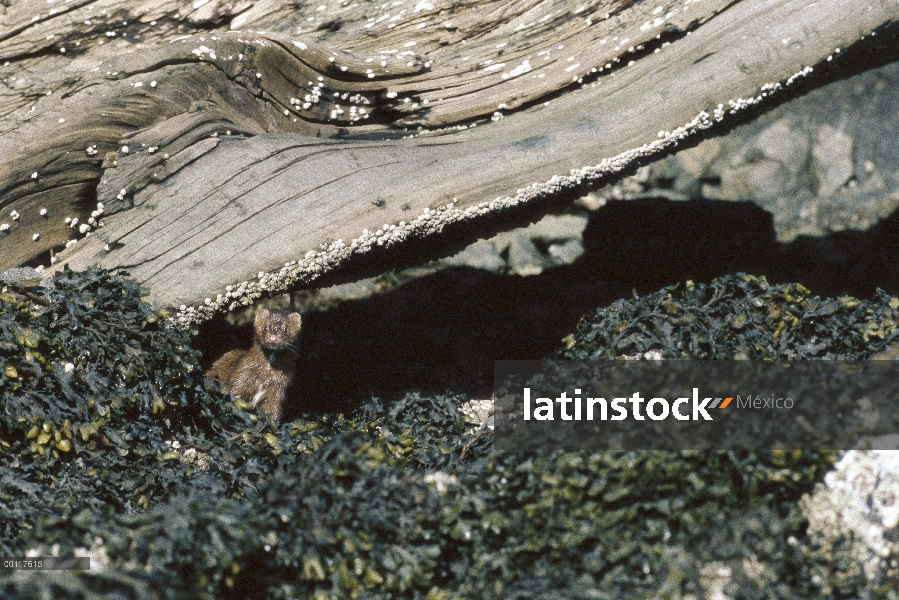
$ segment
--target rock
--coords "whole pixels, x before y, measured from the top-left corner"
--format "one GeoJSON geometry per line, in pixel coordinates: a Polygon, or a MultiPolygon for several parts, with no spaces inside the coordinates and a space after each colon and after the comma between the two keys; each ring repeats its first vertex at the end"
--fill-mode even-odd
{"type": "Polygon", "coordinates": [[[464,266],[496,273],[501,273],[505,272],[507,264],[494,244],[491,240],[481,240],[470,245],[456,255],[445,259],[441,262],[448,266],[464,266]]]}
{"type": "Polygon", "coordinates": [[[698,180],[705,176],[709,168],[720,155],[724,144],[720,138],[713,138],[702,142],[693,148],[690,148],[678,153],[675,157],[678,167],[691,177],[698,180]]]}
{"type": "Polygon", "coordinates": [[[809,521],[809,534],[822,536],[829,542],[846,535],[851,536],[852,554],[862,568],[866,578],[871,584],[884,581],[889,570],[895,571],[899,547],[896,534],[899,523],[899,453],[891,451],[848,451],[810,497],[806,495],[800,503],[809,521]]]}
{"type": "Polygon", "coordinates": [[[587,224],[587,220],[586,216],[567,214],[560,215],[546,215],[538,221],[525,229],[532,239],[538,239],[545,242],[556,241],[560,241],[570,239],[580,239],[587,224]]]}
{"type": "Polygon", "coordinates": [[[818,195],[824,197],[831,195],[848,183],[853,176],[853,140],[849,135],[828,125],[823,125],[818,129],[816,142],[812,150],[814,160],[815,172],[819,181],[818,195]]]}
{"type": "MultiPolygon", "coordinates": [[[[440,261],[441,265],[452,266],[464,266],[499,273],[509,272],[522,276],[538,275],[547,267],[571,264],[584,254],[582,239],[588,220],[586,216],[569,214],[555,215],[551,214],[528,226],[500,233],[488,240],[480,240],[452,257],[440,261]],[[509,259],[502,258],[505,252],[509,259]]],[[[598,205],[606,202],[595,196],[591,201],[598,205]]]]}
{"type": "Polygon", "coordinates": [[[786,117],[778,120],[758,134],[743,150],[740,157],[744,163],[757,153],[762,153],[764,156],[780,163],[793,173],[800,171],[804,166],[808,156],[809,148],[809,139],[801,126],[790,118],[786,117]]]}
{"type": "Polygon", "coordinates": [[[607,198],[595,192],[590,192],[574,201],[576,206],[591,211],[597,210],[603,207],[607,202],[607,198]]]}
{"type": "Polygon", "coordinates": [[[538,275],[543,271],[544,263],[544,259],[542,254],[527,235],[523,234],[513,236],[509,241],[508,250],[508,267],[511,272],[520,276],[525,276],[538,275]]]}
{"type": "Polygon", "coordinates": [[[721,175],[721,187],[719,198],[725,200],[742,200],[753,199],[766,200],[795,195],[801,186],[798,176],[808,162],[809,142],[805,133],[792,127],[789,119],[781,119],[770,126],[748,142],[731,161],[730,167],[725,169],[721,175]]]}
{"type": "Polygon", "coordinates": [[[40,272],[30,267],[22,267],[9,269],[0,273],[0,282],[9,285],[13,285],[20,288],[33,288],[39,286],[48,287],[49,279],[45,279],[40,272]]]}
{"type": "Polygon", "coordinates": [[[770,200],[785,196],[793,196],[797,190],[795,179],[788,169],[779,161],[767,159],[761,159],[726,170],[722,175],[720,191],[718,195],[719,199],[735,201],[750,199],[770,200]]]}
{"type": "Polygon", "coordinates": [[[338,301],[356,300],[366,298],[375,295],[378,290],[378,285],[377,278],[368,278],[356,281],[319,289],[319,295],[322,301],[327,303],[338,301]]]}
{"type": "MultiPolygon", "coordinates": [[[[720,155],[724,146],[721,138],[713,138],[702,142],[696,146],[678,153],[662,162],[671,163],[673,168],[670,183],[670,189],[684,196],[685,199],[703,197],[702,187],[706,184],[702,182],[710,177],[710,169],[720,155]]],[[[670,193],[665,195],[670,197],[670,193]]]]}
{"type": "Polygon", "coordinates": [[[577,239],[571,239],[564,242],[552,244],[548,247],[547,253],[550,259],[557,264],[562,265],[572,264],[584,254],[585,250],[581,241],[577,239]]]}
{"type": "Polygon", "coordinates": [[[585,251],[581,240],[588,221],[587,217],[580,215],[562,214],[564,215],[547,215],[528,227],[502,233],[494,239],[499,252],[508,248],[508,265],[509,271],[521,276],[535,275],[541,273],[545,268],[556,265],[574,263],[585,251]],[[539,249],[546,248],[546,255],[539,249]]]}

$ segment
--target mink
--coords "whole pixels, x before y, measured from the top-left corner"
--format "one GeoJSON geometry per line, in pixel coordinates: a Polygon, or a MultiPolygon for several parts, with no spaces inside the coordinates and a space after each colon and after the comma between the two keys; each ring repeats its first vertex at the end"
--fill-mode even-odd
{"type": "Polygon", "coordinates": [[[301,328],[301,314],[277,309],[259,309],[254,320],[254,342],[249,350],[231,350],[213,363],[205,375],[217,378],[234,395],[261,408],[278,421],[282,416],[287,388],[295,377],[297,351],[295,347],[301,328]]]}

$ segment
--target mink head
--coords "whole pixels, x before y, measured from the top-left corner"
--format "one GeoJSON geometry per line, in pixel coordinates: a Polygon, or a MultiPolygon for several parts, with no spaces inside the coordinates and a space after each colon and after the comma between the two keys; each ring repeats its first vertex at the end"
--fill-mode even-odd
{"type": "Polygon", "coordinates": [[[301,327],[301,314],[278,309],[260,309],[256,314],[254,322],[255,338],[261,346],[268,350],[275,350],[283,348],[295,342],[299,335],[301,327]]]}

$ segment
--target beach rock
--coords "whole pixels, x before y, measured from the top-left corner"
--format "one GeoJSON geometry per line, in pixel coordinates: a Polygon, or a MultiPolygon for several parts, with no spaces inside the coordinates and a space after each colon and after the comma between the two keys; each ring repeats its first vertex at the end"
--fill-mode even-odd
{"type": "Polygon", "coordinates": [[[510,271],[515,274],[523,276],[539,275],[543,270],[544,258],[532,241],[523,235],[517,235],[510,237],[508,245],[508,266],[510,271]]]}
{"type": "MultiPolygon", "coordinates": [[[[878,585],[899,584],[899,499],[899,453],[892,451],[869,451],[854,450],[845,453],[833,470],[826,475],[824,483],[818,484],[814,492],[801,500],[801,505],[809,521],[808,534],[826,539],[824,550],[836,543],[839,538],[849,536],[851,558],[862,571],[869,590],[878,585]]],[[[831,581],[837,586],[840,582],[840,573],[833,573],[831,581]]]]}
{"type": "Polygon", "coordinates": [[[507,267],[507,263],[498,250],[492,240],[479,240],[458,253],[441,261],[445,266],[465,266],[490,272],[497,273],[504,273],[507,267]]]}
{"type": "Polygon", "coordinates": [[[584,254],[582,239],[588,220],[584,214],[548,214],[529,226],[502,232],[487,240],[480,240],[453,256],[438,262],[442,266],[464,266],[496,273],[508,273],[524,276],[538,275],[549,267],[572,264],[584,254]]]}
{"type": "Polygon", "coordinates": [[[13,268],[0,272],[0,282],[9,285],[14,285],[21,288],[31,288],[42,284],[44,280],[40,272],[30,267],[23,267],[19,268],[13,268]]]}
{"type": "Polygon", "coordinates": [[[844,132],[827,125],[823,125],[818,129],[816,142],[812,150],[816,174],[819,182],[818,195],[824,197],[830,196],[849,182],[854,175],[853,160],[853,139],[844,132]]]}
{"type": "Polygon", "coordinates": [[[809,140],[803,131],[794,129],[786,119],[781,119],[750,140],[737,154],[721,175],[721,187],[719,198],[725,200],[744,200],[748,198],[763,200],[768,200],[797,194],[801,186],[799,175],[807,163],[809,148],[809,140]]]}

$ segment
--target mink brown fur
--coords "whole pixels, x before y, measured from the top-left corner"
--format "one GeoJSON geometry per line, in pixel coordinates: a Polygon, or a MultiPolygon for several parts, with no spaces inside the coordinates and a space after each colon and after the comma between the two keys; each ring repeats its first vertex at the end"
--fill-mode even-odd
{"type": "Polygon", "coordinates": [[[296,374],[296,363],[297,351],[295,347],[301,328],[300,314],[278,309],[259,309],[254,320],[254,341],[250,350],[232,350],[213,363],[205,375],[216,378],[236,396],[261,408],[278,420],[282,417],[287,388],[296,374]]]}

